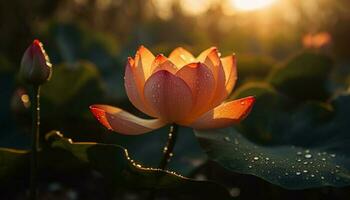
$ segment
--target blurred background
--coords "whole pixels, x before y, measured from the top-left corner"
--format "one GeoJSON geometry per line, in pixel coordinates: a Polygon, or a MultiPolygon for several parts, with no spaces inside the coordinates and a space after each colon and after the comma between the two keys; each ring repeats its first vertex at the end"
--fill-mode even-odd
{"type": "MultiPolygon", "coordinates": [[[[139,45],[143,44],[155,54],[162,53],[167,54],[180,45],[196,55],[210,46],[217,46],[223,56],[233,53],[237,53],[239,80],[237,89],[248,83],[264,81],[270,77],[272,72],[280,68],[291,58],[304,52],[326,55],[331,60],[332,70],[327,70],[327,82],[322,90],[316,85],[317,92],[310,95],[302,95],[302,99],[326,101],[333,95],[348,88],[350,81],[350,1],[346,0],[158,0],[30,0],[0,1],[0,146],[13,148],[28,149],[30,144],[30,101],[28,95],[30,91],[18,78],[17,74],[23,52],[36,37],[41,40],[53,64],[54,68],[52,80],[42,88],[42,133],[57,129],[75,141],[94,141],[106,143],[120,144],[128,149],[132,157],[144,164],[156,166],[166,139],[167,128],[142,136],[131,138],[109,133],[94,120],[88,109],[89,105],[96,103],[106,103],[120,107],[142,116],[128,101],[124,89],[123,80],[125,63],[128,56],[133,56],[139,45]]],[[[224,179],[232,188],[232,195],[240,199],[247,199],[257,197],[264,199],[294,198],[309,199],[346,199],[350,189],[337,190],[330,188],[300,191],[288,191],[251,176],[247,175],[230,174],[231,179],[227,180],[227,172],[222,167],[208,161],[191,130],[182,127],[176,155],[170,168],[182,174],[201,179],[224,179]],[[210,173],[204,172],[198,175],[198,171],[209,169],[210,173]]],[[[138,199],[137,192],[129,192],[118,198],[114,192],[103,187],[100,178],[81,171],[77,176],[65,177],[46,176],[42,181],[48,184],[42,184],[43,199],[100,199],[138,199]],[[84,183],[79,184],[83,178],[84,183]]],[[[17,193],[13,190],[7,190],[2,193],[4,199],[21,199],[23,195],[17,193]]],[[[267,144],[269,136],[263,135],[255,140],[267,144]]],[[[25,192],[25,186],[18,186],[20,191],[25,192]]]]}

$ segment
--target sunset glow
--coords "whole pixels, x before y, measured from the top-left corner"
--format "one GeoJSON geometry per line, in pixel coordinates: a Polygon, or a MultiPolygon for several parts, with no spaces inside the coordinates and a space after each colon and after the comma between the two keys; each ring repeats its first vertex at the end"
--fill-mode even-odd
{"type": "Polygon", "coordinates": [[[273,4],[277,0],[231,0],[231,4],[234,9],[241,11],[249,11],[261,9],[269,6],[273,4]]]}

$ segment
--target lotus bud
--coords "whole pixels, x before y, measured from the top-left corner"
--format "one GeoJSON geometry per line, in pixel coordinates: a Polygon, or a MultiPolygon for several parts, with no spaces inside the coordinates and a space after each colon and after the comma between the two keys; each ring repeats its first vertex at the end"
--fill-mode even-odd
{"type": "Polygon", "coordinates": [[[21,78],[26,82],[30,84],[36,85],[40,85],[44,83],[50,79],[52,72],[52,64],[51,64],[48,56],[45,51],[43,47],[43,44],[38,40],[34,40],[32,44],[27,48],[23,56],[21,61],[20,74],[21,78]]]}

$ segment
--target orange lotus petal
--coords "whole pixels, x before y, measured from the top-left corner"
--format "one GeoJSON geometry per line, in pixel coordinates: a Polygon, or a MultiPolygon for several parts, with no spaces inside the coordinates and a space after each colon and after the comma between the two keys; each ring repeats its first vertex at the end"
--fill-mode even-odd
{"type": "Polygon", "coordinates": [[[152,64],[151,69],[151,74],[152,74],[158,71],[162,70],[166,70],[172,73],[173,74],[175,74],[178,69],[175,64],[174,64],[167,58],[161,54],[159,56],[158,54],[152,64]]]}
{"type": "Polygon", "coordinates": [[[193,55],[188,51],[185,49],[181,47],[178,47],[171,52],[169,56],[169,60],[171,60],[179,69],[187,64],[188,64],[195,61],[195,59],[193,55]]]}
{"type": "Polygon", "coordinates": [[[152,63],[155,58],[155,57],[147,48],[142,45],[141,45],[136,53],[135,58],[135,66],[139,74],[139,76],[143,77],[143,81],[147,80],[151,73],[151,67],[152,63]]]}
{"type": "Polygon", "coordinates": [[[198,55],[197,60],[201,62],[204,62],[209,53],[218,48],[214,47],[211,47],[203,51],[198,55]]]}
{"type": "Polygon", "coordinates": [[[145,98],[149,105],[151,105],[153,109],[157,114],[158,117],[166,121],[170,122],[176,122],[179,120],[185,119],[191,110],[193,103],[192,93],[191,90],[184,80],[176,76],[165,70],[162,70],[155,73],[146,81],[144,89],[144,94],[145,98]]]}
{"type": "Polygon", "coordinates": [[[144,99],[143,90],[144,83],[142,79],[137,72],[135,68],[133,65],[134,62],[132,58],[128,58],[128,59],[125,71],[124,84],[127,95],[132,104],[138,109],[143,112],[151,116],[155,116],[154,112],[147,103],[144,99]]]}
{"type": "Polygon", "coordinates": [[[215,89],[215,93],[213,99],[212,98],[211,108],[215,107],[218,105],[224,100],[227,95],[225,85],[226,81],[225,80],[225,74],[219,55],[218,50],[215,48],[211,48],[204,61],[204,64],[210,68],[213,74],[216,84],[215,89]]]}
{"type": "Polygon", "coordinates": [[[221,60],[225,74],[226,84],[225,82],[226,92],[228,96],[232,91],[234,87],[237,80],[237,72],[236,57],[235,55],[231,55],[223,58],[221,58],[221,60]]]}
{"type": "Polygon", "coordinates": [[[239,122],[245,118],[249,113],[255,101],[255,98],[251,96],[244,98],[225,103],[224,103],[210,111],[209,111],[200,117],[193,123],[190,126],[196,129],[204,129],[223,128],[239,122]]]}
{"type": "Polygon", "coordinates": [[[195,117],[206,112],[213,96],[215,91],[215,80],[213,75],[210,69],[201,63],[192,63],[185,66],[179,70],[175,75],[182,78],[191,89],[192,93],[193,99],[194,104],[189,118],[195,117]]]}
{"type": "Polygon", "coordinates": [[[91,111],[97,120],[107,128],[116,132],[127,135],[137,135],[149,132],[155,129],[157,129],[167,124],[159,119],[143,119],[133,115],[119,108],[106,105],[93,105],[89,107],[91,111]]]}

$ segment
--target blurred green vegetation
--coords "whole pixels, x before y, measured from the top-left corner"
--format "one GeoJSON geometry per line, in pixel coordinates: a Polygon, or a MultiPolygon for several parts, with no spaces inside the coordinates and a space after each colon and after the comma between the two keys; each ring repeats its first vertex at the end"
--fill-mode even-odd
{"type": "MultiPolygon", "coordinates": [[[[74,141],[90,141],[120,145],[128,149],[130,156],[145,166],[157,166],[166,137],[166,128],[142,136],[130,137],[110,133],[94,120],[88,109],[89,104],[105,103],[121,107],[133,113],[143,115],[132,106],[126,96],[123,81],[125,62],[128,56],[133,56],[138,46],[143,44],[154,52],[168,54],[175,47],[182,46],[197,54],[211,46],[217,46],[223,55],[237,53],[239,80],[231,99],[254,94],[258,100],[251,115],[239,126],[234,128],[251,141],[263,146],[289,145],[338,151],[344,155],[343,165],[349,167],[347,160],[349,154],[346,118],[349,113],[347,106],[348,98],[334,98],[349,90],[350,78],[350,4],[348,0],[318,0],[298,1],[290,0],[280,1],[271,7],[255,11],[226,13],[225,0],[210,1],[212,5],[200,14],[189,14],[184,7],[191,9],[185,0],[136,0],[132,1],[120,0],[54,0],[48,1],[42,0],[30,1],[15,0],[0,2],[0,147],[29,149],[30,117],[29,106],[21,99],[23,94],[30,93],[30,89],[18,80],[17,73],[23,52],[34,38],[39,38],[44,44],[54,66],[53,79],[43,87],[42,102],[42,134],[57,128],[74,141]],[[331,39],[322,46],[309,46],[304,41],[306,34],[316,35],[321,32],[329,34],[331,39]],[[333,142],[327,147],[327,138],[331,138],[333,142]]],[[[232,195],[242,199],[258,198],[263,199],[346,199],[350,192],[349,188],[341,189],[323,188],[297,192],[288,191],[253,177],[230,172],[207,160],[206,148],[201,149],[191,129],[182,128],[170,169],[187,176],[199,179],[216,179],[230,188],[232,195]]],[[[74,173],[63,174],[56,172],[44,175],[41,191],[49,196],[55,194],[45,185],[60,184],[65,192],[72,188],[79,194],[79,199],[98,199],[98,194],[105,192],[109,198],[114,196],[115,188],[97,186],[101,179],[94,177],[89,181],[91,170],[74,170],[74,173]],[[87,183],[77,187],[81,180],[87,183]]],[[[0,199],[24,199],[21,195],[4,187],[1,191],[0,199]]],[[[137,191],[117,192],[124,199],[137,195],[137,191]]],[[[20,189],[24,194],[27,182],[18,177],[20,189]]],[[[264,174],[252,174],[265,178],[264,174]]]]}

